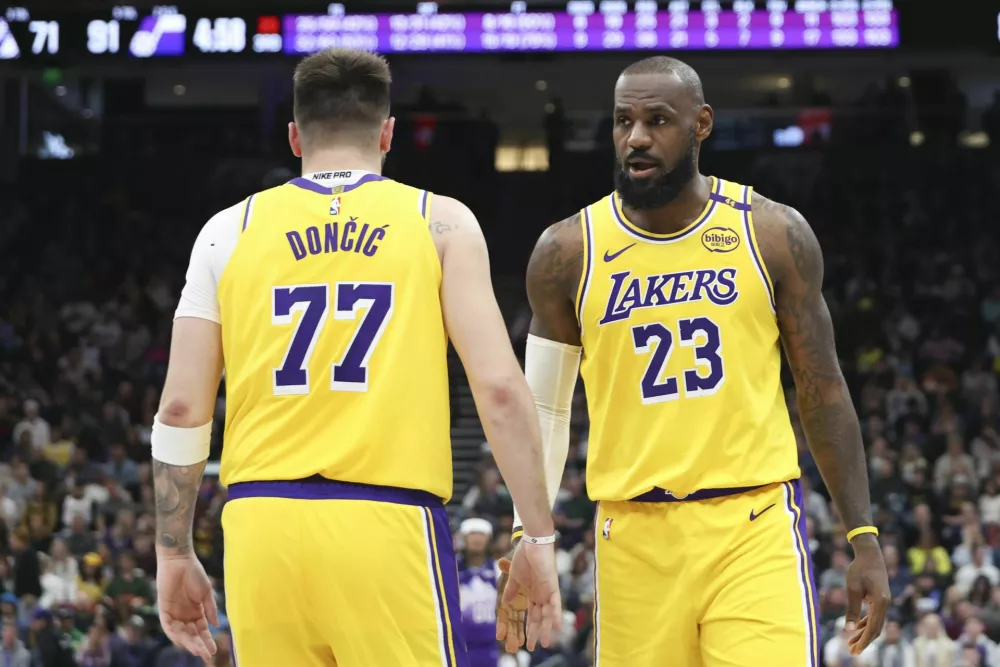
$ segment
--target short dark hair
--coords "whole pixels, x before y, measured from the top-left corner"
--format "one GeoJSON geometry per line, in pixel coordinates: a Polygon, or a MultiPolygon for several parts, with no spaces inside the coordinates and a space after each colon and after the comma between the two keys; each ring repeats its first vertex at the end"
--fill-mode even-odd
{"type": "Polygon", "coordinates": [[[690,93],[696,104],[704,104],[704,94],[701,80],[698,74],[692,67],[680,60],[666,56],[654,56],[635,62],[624,69],[621,75],[660,74],[672,74],[678,77],[690,93]]]}
{"type": "Polygon", "coordinates": [[[296,68],[294,76],[294,117],[301,133],[310,141],[333,135],[341,135],[345,132],[376,131],[389,114],[391,76],[387,62],[381,56],[366,51],[343,48],[329,48],[309,56],[302,60],[296,68]]]}

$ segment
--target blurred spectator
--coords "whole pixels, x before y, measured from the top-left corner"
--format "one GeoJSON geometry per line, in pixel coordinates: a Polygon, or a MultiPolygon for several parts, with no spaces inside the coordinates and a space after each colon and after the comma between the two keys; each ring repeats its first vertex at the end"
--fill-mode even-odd
{"type": "Polygon", "coordinates": [[[10,543],[10,548],[14,558],[13,569],[13,593],[18,599],[28,595],[36,599],[41,596],[41,587],[40,582],[41,572],[38,554],[29,544],[27,530],[19,529],[12,532],[9,539],[10,543]]]}
{"type": "Polygon", "coordinates": [[[0,642],[0,663],[5,667],[32,667],[32,658],[30,653],[18,636],[17,628],[10,624],[4,624],[2,630],[2,642],[0,642]]]}
{"type": "Polygon", "coordinates": [[[32,448],[39,450],[51,442],[50,428],[48,422],[39,416],[39,403],[33,399],[24,402],[24,417],[14,428],[12,436],[15,443],[25,442],[32,448]],[[27,440],[23,439],[27,434],[27,440]]]}
{"type": "Polygon", "coordinates": [[[992,587],[1000,584],[1000,571],[992,563],[992,550],[987,546],[978,546],[974,551],[972,561],[959,568],[955,575],[955,588],[965,597],[970,591],[974,582],[980,577],[985,577],[992,587]]]}
{"type": "Polygon", "coordinates": [[[496,602],[498,569],[495,561],[489,558],[487,551],[493,532],[491,522],[480,518],[471,518],[463,521],[458,532],[463,545],[459,562],[459,577],[462,623],[469,655],[469,667],[497,667],[498,649],[496,639],[496,602]]]}
{"type": "Polygon", "coordinates": [[[463,499],[462,504],[463,508],[479,516],[486,517],[495,522],[502,515],[511,513],[513,505],[508,492],[502,482],[498,471],[491,467],[481,472],[479,483],[471,488],[463,499]]]}
{"type": "Polygon", "coordinates": [[[917,667],[914,650],[910,642],[903,637],[901,624],[898,618],[888,618],[882,636],[875,646],[873,659],[868,660],[869,667],[917,667]]]}
{"type": "Polygon", "coordinates": [[[957,645],[944,633],[940,618],[935,614],[928,614],[919,622],[917,636],[913,643],[915,662],[920,667],[927,665],[940,665],[944,666],[953,664],[958,657],[957,645]]]}

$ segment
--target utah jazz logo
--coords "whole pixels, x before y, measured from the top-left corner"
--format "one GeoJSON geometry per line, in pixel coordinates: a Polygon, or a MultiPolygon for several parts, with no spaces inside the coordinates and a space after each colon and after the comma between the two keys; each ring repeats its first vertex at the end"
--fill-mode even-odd
{"type": "Polygon", "coordinates": [[[722,227],[714,227],[705,231],[702,236],[701,240],[704,246],[711,252],[730,252],[738,248],[741,242],[740,236],[733,229],[722,227]]]}

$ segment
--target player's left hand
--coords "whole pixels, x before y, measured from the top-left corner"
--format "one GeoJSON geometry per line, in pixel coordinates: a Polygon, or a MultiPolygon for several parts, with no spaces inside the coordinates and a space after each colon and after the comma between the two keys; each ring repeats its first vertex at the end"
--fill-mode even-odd
{"type": "Polygon", "coordinates": [[[852,543],[856,557],[847,570],[847,591],[846,630],[850,633],[854,633],[848,640],[848,645],[851,655],[858,656],[881,634],[891,601],[891,597],[886,567],[878,541],[873,535],[860,535],[852,543]],[[862,601],[867,604],[867,614],[861,618],[862,601]]]}
{"type": "Polygon", "coordinates": [[[209,622],[218,627],[218,614],[210,580],[200,562],[192,555],[157,558],[157,603],[161,625],[168,638],[176,645],[209,662],[217,649],[209,628],[209,622]]]}

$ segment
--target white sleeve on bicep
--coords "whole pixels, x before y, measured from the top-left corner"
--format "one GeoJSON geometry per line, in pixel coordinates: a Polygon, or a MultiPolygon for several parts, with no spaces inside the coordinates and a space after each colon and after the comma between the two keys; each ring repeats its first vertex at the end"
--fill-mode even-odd
{"type": "MultiPolygon", "coordinates": [[[[525,357],[525,375],[534,397],[539,418],[549,500],[552,507],[560,488],[569,446],[571,404],[578,376],[581,357],[581,347],[556,342],[528,334],[525,357]]],[[[515,507],[514,514],[514,526],[519,527],[521,522],[515,507]]]]}
{"type": "Polygon", "coordinates": [[[218,297],[218,286],[219,280],[239,240],[241,220],[247,202],[242,202],[213,216],[202,229],[194,243],[184,285],[174,317],[193,317],[209,320],[221,324],[221,315],[218,297]]]}

